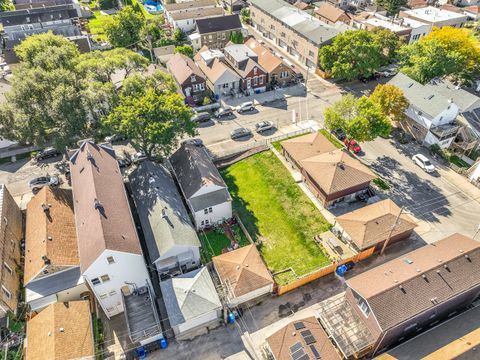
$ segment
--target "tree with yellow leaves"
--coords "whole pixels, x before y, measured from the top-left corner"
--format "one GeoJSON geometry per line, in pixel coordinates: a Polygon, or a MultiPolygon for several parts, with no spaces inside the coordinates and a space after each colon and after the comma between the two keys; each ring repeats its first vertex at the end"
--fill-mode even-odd
{"type": "Polygon", "coordinates": [[[404,117],[404,112],[409,104],[407,99],[406,99],[402,90],[396,86],[388,84],[383,85],[379,84],[372,93],[369,98],[382,112],[386,116],[393,122],[397,122],[401,121],[404,117]]]}

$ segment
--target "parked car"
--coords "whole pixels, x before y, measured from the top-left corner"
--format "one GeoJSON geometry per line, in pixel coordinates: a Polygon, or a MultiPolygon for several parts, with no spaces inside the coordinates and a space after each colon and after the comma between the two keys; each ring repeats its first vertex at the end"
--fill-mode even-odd
{"type": "Polygon", "coordinates": [[[273,123],[270,121],[261,121],[255,125],[255,129],[257,133],[260,133],[269,130],[273,128],[273,123]]]}
{"type": "Polygon", "coordinates": [[[61,153],[61,152],[52,147],[47,147],[39,152],[35,157],[35,160],[39,161],[44,160],[48,158],[56,157],[62,154],[61,153]]]}
{"type": "Polygon", "coordinates": [[[216,112],[215,110],[214,116],[217,118],[219,118],[227,116],[231,116],[233,113],[233,109],[230,107],[228,106],[224,106],[226,107],[220,107],[216,112]]]}
{"type": "Polygon", "coordinates": [[[435,171],[435,167],[434,166],[427,157],[421,154],[417,154],[413,156],[412,159],[418,166],[428,173],[431,173],[435,171]]]}
{"type": "Polygon", "coordinates": [[[250,102],[245,102],[238,106],[237,107],[236,109],[238,113],[241,113],[246,111],[250,111],[254,110],[255,107],[253,102],[249,101],[250,102]]]}
{"type": "Polygon", "coordinates": [[[210,120],[212,116],[210,112],[204,111],[205,112],[200,112],[193,115],[191,119],[194,122],[205,122],[210,120]]]}
{"type": "Polygon", "coordinates": [[[338,128],[331,131],[331,132],[335,137],[341,141],[344,141],[346,139],[346,135],[342,129],[338,128]]]}
{"type": "Polygon", "coordinates": [[[121,156],[117,156],[117,160],[120,168],[125,168],[131,165],[131,161],[127,158],[121,156]]]}
{"type": "Polygon", "coordinates": [[[345,146],[350,148],[348,149],[352,151],[356,154],[360,153],[362,150],[360,146],[356,140],[352,139],[349,142],[346,138],[344,141],[345,146]]]}
{"type": "Polygon", "coordinates": [[[182,141],[184,142],[184,143],[193,145],[198,146],[203,146],[203,142],[202,139],[198,138],[193,138],[182,141]]]}
{"type": "Polygon", "coordinates": [[[45,186],[55,186],[59,185],[59,178],[56,176],[44,176],[42,177],[38,177],[31,180],[27,183],[32,191],[35,192],[39,190],[45,186]]]}
{"type": "Polygon", "coordinates": [[[107,142],[113,143],[118,142],[119,142],[127,140],[127,138],[123,135],[118,134],[114,134],[109,136],[108,136],[103,139],[107,142]]]}
{"type": "Polygon", "coordinates": [[[137,164],[147,159],[147,157],[145,153],[141,151],[134,154],[132,158],[132,162],[135,164],[137,164]]]}
{"type": "Polygon", "coordinates": [[[253,133],[248,129],[244,128],[237,128],[230,132],[231,139],[236,139],[248,136],[249,136],[253,133]]]}

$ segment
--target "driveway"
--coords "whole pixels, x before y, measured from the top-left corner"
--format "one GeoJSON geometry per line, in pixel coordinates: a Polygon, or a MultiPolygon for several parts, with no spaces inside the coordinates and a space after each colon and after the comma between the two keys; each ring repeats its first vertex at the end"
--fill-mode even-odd
{"type": "Polygon", "coordinates": [[[436,166],[437,170],[434,174],[428,174],[418,167],[411,159],[414,154],[421,153],[431,158],[428,150],[414,142],[401,145],[396,140],[379,138],[374,141],[362,144],[365,154],[362,159],[367,163],[384,178],[391,183],[391,190],[386,194],[400,206],[405,206],[405,209],[418,219],[419,225],[417,232],[428,243],[434,242],[452,234],[458,232],[468,236],[473,236],[480,221],[478,215],[480,211],[480,190],[468,182],[467,179],[432,159],[432,163],[436,166]]]}

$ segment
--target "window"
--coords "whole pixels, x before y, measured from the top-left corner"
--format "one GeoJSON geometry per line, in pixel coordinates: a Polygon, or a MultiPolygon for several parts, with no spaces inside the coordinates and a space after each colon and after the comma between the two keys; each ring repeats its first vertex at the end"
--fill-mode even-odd
{"type": "Polygon", "coordinates": [[[204,209],[204,214],[208,214],[208,209],[204,209]]]}
{"type": "Polygon", "coordinates": [[[225,32],[221,34],[221,36],[222,40],[226,40],[226,33],[225,32]]]}
{"type": "Polygon", "coordinates": [[[100,278],[93,278],[92,280],[91,278],[91,282],[93,285],[97,285],[101,283],[99,279],[100,278]]]}
{"type": "Polygon", "coordinates": [[[258,70],[255,66],[254,71],[254,75],[257,75],[257,72],[258,70]]]}
{"type": "Polygon", "coordinates": [[[205,225],[208,225],[209,224],[209,220],[205,220],[205,225]]]}
{"type": "Polygon", "coordinates": [[[2,291],[4,295],[6,298],[11,299],[11,294],[2,284],[2,291]]]}
{"type": "Polygon", "coordinates": [[[259,78],[259,83],[261,86],[264,82],[264,75],[260,75],[259,78]]]}
{"type": "Polygon", "coordinates": [[[204,226],[205,225],[205,221],[201,221],[201,226],[204,226]]]}
{"type": "Polygon", "coordinates": [[[4,267],[10,274],[11,275],[13,274],[13,270],[11,268],[8,264],[4,262],[4,267]]]}
{"type": "Polygon", "coordinates": [[[101,299],[106,299],[108,296],[108,294],[106,293],[102,294],[98,297],[101,299]]]}
{"type": "Polygon", "coordinates": [[[280,36],[282,37],[286,37],[286,34],[283,32],[281,32],[280,36]]]}
{"type": "Polygon", "coordinates": [[[314,57],[314,52],[313,51],[309,51],[309,57],[314,57]]]}
{"type": "Polygon", "coordinates": [[[247,88],[250,88],[251,86],[251,78],[247,78],[246,83],[247,88]]]}
{"type": "Polygon", "coordinates": [[[100,277],[102,282],[106,282],[110,280],[109,275],[105,274],[106,275],[103,275],[100,277]]]}
{"type": "Polygon", "coordinates": [[[225,83],[221,86],[224,88],[228,89],[229,88],[229,84],[227,83],[225,83]]]}
{"type": "Polygon", "coordinates": [[[288,71],[283,71],[280,73],[280,77],[281,79],[289,77],[288,76],[288,71]]]}
{"type": "Polygon", "coordinates": [[[213,210],[212,207],[209,207],[208,210],[209,213],[212,213],[213,210]]]}
{"type": "Polygon", "coordinates": [[[112,264],[116,262],[115,261],[113,257],[114,256],[108,256],[107,259],[108,264],[112,264]]]}
{"type": "Polygon", "coordinates": [[[253,79],[253,85],[256,86],[258,85],[258,78],[256,75],[253,79]]]}
{"type": "Polygon", "coordinates": [[[416,323],[414,323],[410,325],[406,327],[405,327],[403,331],[405,332],[409,332],[408,331],[413,329],[417,327],[418,324],[416,323]]]}
{"type": "Polygon", "coordinates": [[[196,82],[196,77],[197,76],[193,75],[191,77],[191,82],[196,82]]]}
{"type": "Polygon", "coordinates": [[[113,290],[109,292],[109,296],[114,296],[118,293],[114,290],[113,290]]]}
{"type": "Polygon", "coordinates": [[[363,301],[359,301],[359,303],[358,304],[360,308],[366,317],[368,317],[370,310],[367,304],[363,301]]]}

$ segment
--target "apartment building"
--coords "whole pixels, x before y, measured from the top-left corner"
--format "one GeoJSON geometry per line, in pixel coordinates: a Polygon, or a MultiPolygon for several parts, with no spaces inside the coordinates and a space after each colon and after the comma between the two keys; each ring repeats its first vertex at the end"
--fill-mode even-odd
{"type": "Polygon", "coordinates": [[[407,10],[401,10],[399,16],[401,17],[408,18],[420,21],[427,24],[430,24],[432,28],[435,27],[441,28],[445,26],[457,27],[461,27],[469,20],[467,15],[429,6],[426,7],[407,10]]]}

